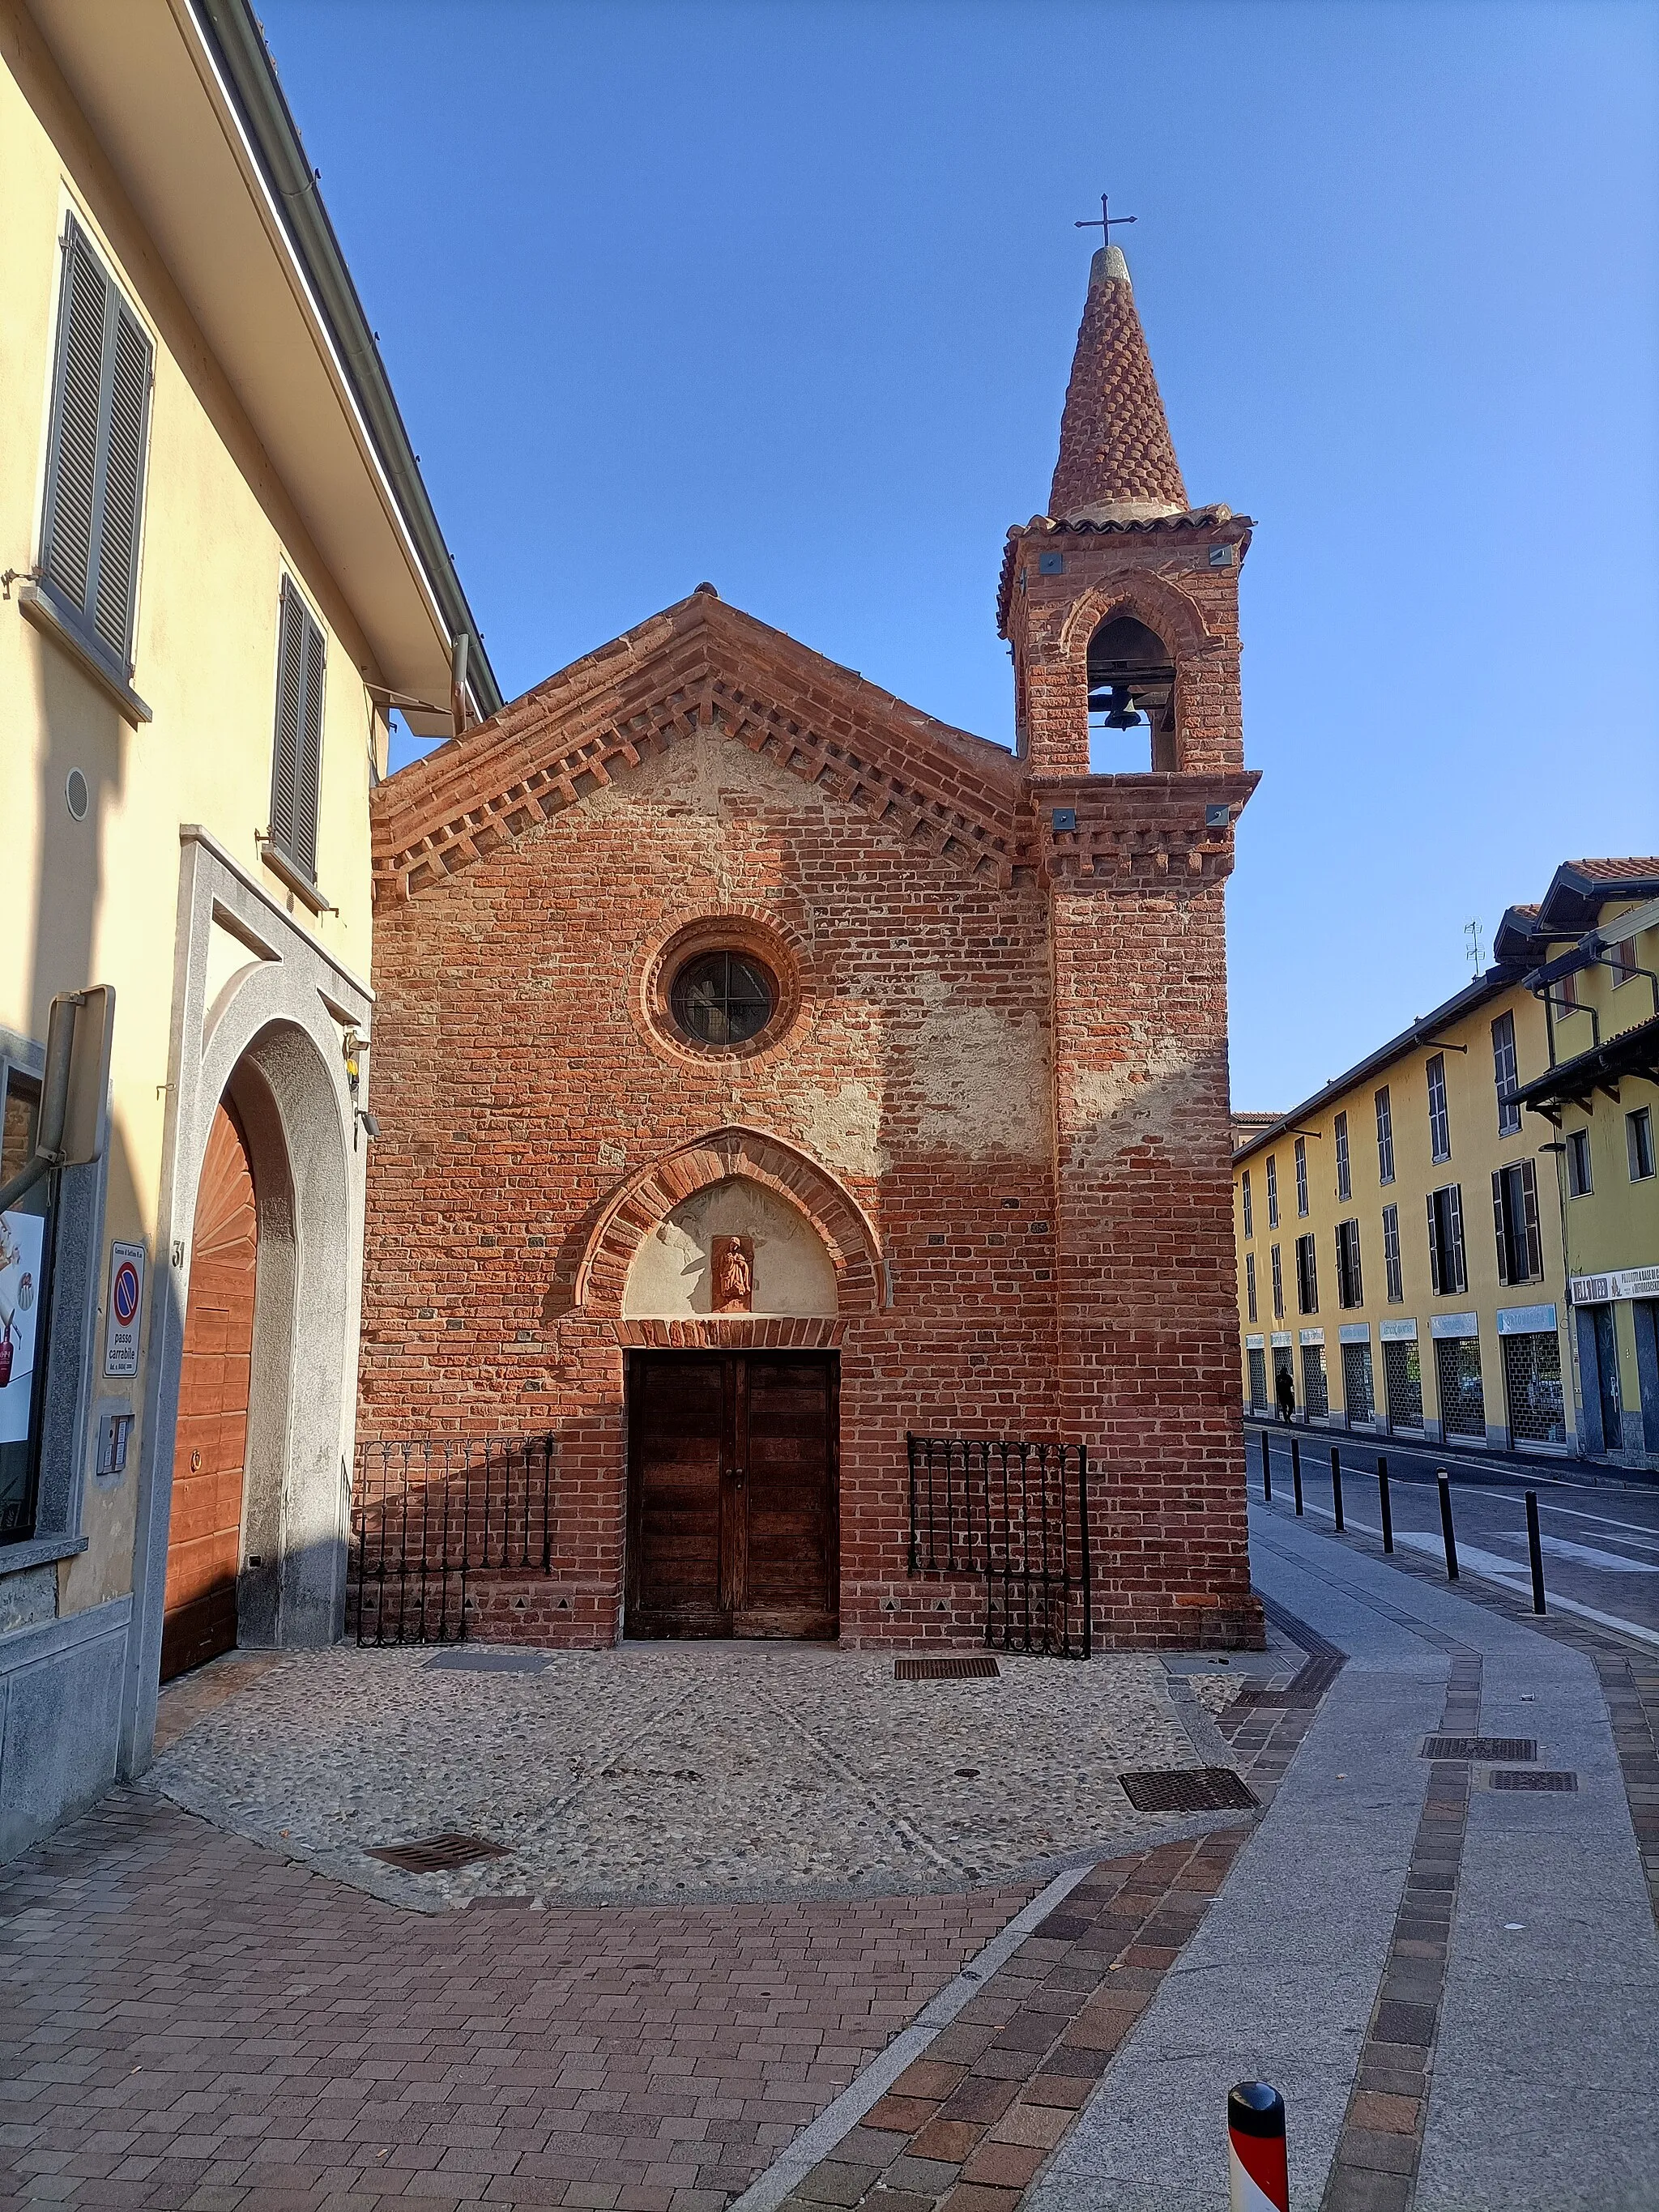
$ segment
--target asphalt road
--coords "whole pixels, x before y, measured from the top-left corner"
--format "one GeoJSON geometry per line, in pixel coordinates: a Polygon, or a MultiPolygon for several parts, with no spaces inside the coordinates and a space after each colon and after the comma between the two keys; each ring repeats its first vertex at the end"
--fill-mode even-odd
{"type": "MultiPolygon", "coordinates": [[[[1547,1604],[1623,1630],[1659,1648],[1659,1485],[1618,1486],[1534,1470],[1475,1469],[1431,1452],[1298,1431],[1305,1514],[1317,1523],[1334,1519],[1331,1453],[1334,1443],[1341,1452],[1345,1520],[1349,1528],[1374,1536],[1382,1534],[1376,1468],[1379,1450],[1387,1452],[1395,1546],[1441,1563],[1443,1551],[1435,1470],[1444,1464],[1449,1474],[1460,1572],[1531,1594],[1523,1493],[1532,1488],[1538,1495],[1547,1604]]],[[[1269,1431],[1274,1510],[1293,1514],[1291,1434],[1269,1431]]],[[[1261,1497],[1261,1431],[1250,1431],[1249,1486],[1253,1500],[1261,1497]]]]}

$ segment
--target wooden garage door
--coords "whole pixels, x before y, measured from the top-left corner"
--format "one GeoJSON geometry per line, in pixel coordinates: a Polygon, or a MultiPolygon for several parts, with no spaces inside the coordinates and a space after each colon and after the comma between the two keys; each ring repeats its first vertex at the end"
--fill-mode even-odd
{"type": "Polygon", "coordinates": [[[236,1645],[236,1599],[253,1328],[257,1251],[257,1220],[252,1171],[243,1133],[233,1110],[222,1102],[216,1112],[198,1187],[183,1352],[172,1492],[161,1675],[164,1680],[236,1645]]]}
{"type": "Polygon", "coordinates": [[[834,1637],[837,1629],[836,1364],[833,1355],[641,1353],[630,1357],[628,1632],[636,1635],[834,1637]]]}

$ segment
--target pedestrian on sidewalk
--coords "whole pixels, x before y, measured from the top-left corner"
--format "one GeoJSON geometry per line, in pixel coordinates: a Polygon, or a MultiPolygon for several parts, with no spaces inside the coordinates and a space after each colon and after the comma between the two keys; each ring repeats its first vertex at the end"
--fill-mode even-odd
{"type": "Polygon", "coordinates": [[[1288,1366],[1280,1366],[1277,1372],[1275,1381],[1275,1393],[1279,1416],[1281,1422],[1287,1424],[1291,1421],[1294,1411],[1295,1395],[1293,1378],[1288,1366]]]}

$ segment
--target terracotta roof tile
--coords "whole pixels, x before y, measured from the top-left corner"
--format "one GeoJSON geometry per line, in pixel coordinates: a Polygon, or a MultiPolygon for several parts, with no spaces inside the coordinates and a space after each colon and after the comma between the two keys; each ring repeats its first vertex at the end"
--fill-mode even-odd
{"type": "Polygon", "coordinates": [[[1093,508],[1130,503],[1182,511],[1189,505],[1122,254],[1115,247],[1096,254],[1062,419],[1060,453],[1049,499],[1049,514],[1069,519],[1093,508]]]}
{"type": "Polygon", "coordinates": [[[1594,858],[1576,860],[1567,865],[1581,874],[1596,880],[1644,879],[1659,874],[1659,856],[1629,858],[1594,858]]]}

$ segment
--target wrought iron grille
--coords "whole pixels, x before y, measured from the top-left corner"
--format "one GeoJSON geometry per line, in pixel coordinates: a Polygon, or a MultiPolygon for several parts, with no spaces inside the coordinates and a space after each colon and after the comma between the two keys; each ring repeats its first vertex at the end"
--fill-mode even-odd
{"type": "Polygon", "coordinates": [[[1091,1573],[1086,1448],[1079,1444],[975,1437],[929,1437],[908,1436],[909,1486],[909,1571],[973,1574],[984,1581],[984,1644],[994,1649],[1086,1660],[1091,1654],[1091,1573]]]}
{"type": "Polygon", "coordinates": [[[453,1643],[465,1638],[468,1576],[490,1571],[549,1574],[551,1570],[551,1476],[555,1437],[547,1433],[511,1437],[432,1437],[359,1443],[352,1497],[347,1622],[359,1644],[453,1643]]]}

